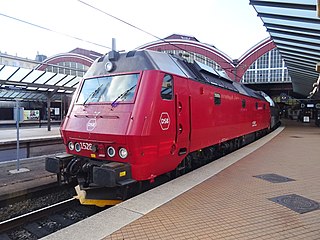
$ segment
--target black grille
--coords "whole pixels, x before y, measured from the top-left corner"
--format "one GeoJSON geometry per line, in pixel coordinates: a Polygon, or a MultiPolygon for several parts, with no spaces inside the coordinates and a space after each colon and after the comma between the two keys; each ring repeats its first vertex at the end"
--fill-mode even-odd
{"type": "Polygon", "coordinates": [[[301,196],[295,194],[291,194],[289,195],[285,195],[277,197],[272,198],[268,199],[270,200],[281,205],[286,207],[296,212],[301,214],[309,212],[316,210],[318,210],[320,206],[320,204],[317,202],[301,196]]]}
{"type": "Polygon", "coordinates": [[[274,183],[280,183],[292,181],[296,181],[295,180],[290,178],[279,175],[272,173],[270,174],[265,174],[254,176],[252,176],[258,178],[274,183]]]}

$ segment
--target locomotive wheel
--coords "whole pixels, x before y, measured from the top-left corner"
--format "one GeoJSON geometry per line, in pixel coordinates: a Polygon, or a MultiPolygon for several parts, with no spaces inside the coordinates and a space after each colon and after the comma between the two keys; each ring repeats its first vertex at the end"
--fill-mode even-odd
{"type": "Polygon", "coordinates": [[[173,179],[182,175],[192,170],[192,158],[189,154],[187,157],[183,159],[179,165],[178,164],[177,168],[170,173],[172,179],[173,179]]]}

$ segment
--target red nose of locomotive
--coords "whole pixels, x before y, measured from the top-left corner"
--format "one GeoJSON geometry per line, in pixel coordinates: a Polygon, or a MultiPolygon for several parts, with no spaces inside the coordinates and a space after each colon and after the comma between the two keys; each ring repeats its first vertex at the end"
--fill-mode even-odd
{"type": "Polygon", "coordinates": [[[68,115],[61,128],[62,135],[67,148],[68,153],[84,157],[122,161],[128,157],[128,152],[126,140],[127,130],[133,108],[139,76],[136,72],[132,74],[127,74],[103,76],[88,78],[84,80],[72,110],[68,115]]]}
{"type": "Polygon", "coordinates": [[[130,116],[130,112],[120,112],[114,113],[106,106],[91,106],[87,107],[83,106],[76,106],[69,117],[65,121],[61,128],[64,141],[67,146],[67,152],[71,154],[92,158],[105,159],[115,158],[119,160],[126,158],[126,144],[125,135],[130,116]]]}

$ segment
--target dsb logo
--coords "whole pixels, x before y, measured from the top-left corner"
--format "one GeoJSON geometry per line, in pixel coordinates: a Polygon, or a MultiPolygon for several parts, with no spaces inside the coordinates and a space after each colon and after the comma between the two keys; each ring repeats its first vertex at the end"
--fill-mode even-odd
{"type": "Polygon", "coordinates": [[[159,121],[161,129],[164,130],[168,130],[170,125],[170,118],[168,113],[166,112],[162,112],[164,113],[161,113],[159,121]]]}

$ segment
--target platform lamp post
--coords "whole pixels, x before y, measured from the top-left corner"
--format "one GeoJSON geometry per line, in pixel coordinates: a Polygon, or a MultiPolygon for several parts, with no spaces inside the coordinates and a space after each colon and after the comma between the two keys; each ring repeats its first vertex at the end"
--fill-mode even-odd
{"type": "Polygon", "coordinates": [[[15,170],[10,170],[9,172],[14,174],[15,173],[26,172],[30,170],[26,168],[20,168],[20,136],[19,131],[20,125],[19,127],[20,122],[23,122],[23,116],[24,108],[19,106],[19,103],[21,99],[15,99],[16,101],[16,106],[14,110],[14,118],[16,122],[17,136],[17,140],[16,155],[17,159],[16,168],[15,170]]]}

